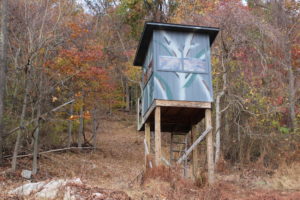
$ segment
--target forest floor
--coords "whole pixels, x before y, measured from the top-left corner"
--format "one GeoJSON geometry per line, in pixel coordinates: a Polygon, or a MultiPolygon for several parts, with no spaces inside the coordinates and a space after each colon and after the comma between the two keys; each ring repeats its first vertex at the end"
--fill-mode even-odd
{"type": "MultiPolygon", "coordinates": [[[[80,178],[84,184],[96,187],[103,188],[115,191],[123,191],[133,199],[155,199],[159,200],[168,199],[173,200],[190,199],[217,200],[221,199],[270,200],[300,200],[300,163],[294,163],[289,166],[279,168],[270,175],[261,173],[254,168],[240,169],[236,168],[224,170],[216,175],[216,184],[212,187],[208,187],[205,183],[200,187],[195,185],[191,180],[187,180],[180,178],[176,175],[171,177],[172,174],[166,169],[158,169],[159,173],[146,174],[143,179],[140,174],[143,170],[144,157],[143,134],[136,131],[131,117],[122,116],[118,119],[102,121],[101,128],[99,131],[97,149],[93,151],[89,150],[44,154],[39,158],[40,170],[38,175],[34,177],[33,181],[37,181],[62,178],[70,179],[73,178],[80,178]]],[[[0,191],[2,195],[14,188],[28,182],[20,176],[21,169],[30,169],[31,163],[31,158],[23,158],[19,160],[19,170],[15,173],[0,173],[0,191]]],[[[9,164],[0,170],[2,172],[9,170],[9,164]]]]}

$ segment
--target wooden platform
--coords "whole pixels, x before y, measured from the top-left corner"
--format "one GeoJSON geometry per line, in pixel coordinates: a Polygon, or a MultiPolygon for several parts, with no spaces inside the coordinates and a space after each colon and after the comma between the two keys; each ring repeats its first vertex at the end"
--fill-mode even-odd
{"type": "Polygon", "coordinates": [[[154,115],[155,107],[161,107],[161,132],[179,132],[186,133],[191,130],[191,125],[195,124],[205,117],[205,109],[211,108],[211,102],[201,102],[179,101],[159,100],[155,100],[151,106],[142,119],[142,124],[139,130],[141,131],[144,130],[144,122],[150,122],[150,129],[154,132],[154,115]]]}

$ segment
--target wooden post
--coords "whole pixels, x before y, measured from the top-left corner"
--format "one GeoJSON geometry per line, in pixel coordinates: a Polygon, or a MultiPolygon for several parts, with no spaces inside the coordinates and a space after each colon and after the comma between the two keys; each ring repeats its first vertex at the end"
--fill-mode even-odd
{"type": "Polygon", "coordinates": [[[161,109],[160,107],[156,107],[155,112],[155,162],[156,166],[159,166],[161,162],[161,109]]]}
{"type": "MultiPolygon", "coordinates": [[[[150,124],[151,123],[147,122],[145,124],[145,136],[146,144],[148,148],[149,154],[151,153],[150,144],[151,144],[150,141],[151,143],[150,139],[151,137],[150,132],[151,134],[150,129],[150,124]]],[[[147,155],[145,152],[145,166],[147,169],[147,155]]]]}
{"type": "MultiPolygon", "coordinates": [[[[199,175],[198,170],[199,172],[198,160],[198,156],[199,154],[198,149],[196,146],[193,150],[192,155],[192,159],[193,175],[195,180],[197,180],[197,179],[199,175]]],[[[199,128],[198,124],[194,124],[191,129],[191,133],[192,145],[197,139],[199,134],[198,131],[199,131],[198,126],[199,128]]]]}
{"type": "MultiPolygon", "coordinates": [[[[211,186],[214,182],[214,162],[213,155],[214,157],[213,150],[213,139],[212,130],[207,134],[206,138],[207,148],[207,153],[208,171],[208,182],[211,186]]],[[[211,119],[212,119],[211,113],[211,109],[206,109],[205,112],[205,122],[206,130],[209,126],[210,128],[212,125],[211,119]]]]}

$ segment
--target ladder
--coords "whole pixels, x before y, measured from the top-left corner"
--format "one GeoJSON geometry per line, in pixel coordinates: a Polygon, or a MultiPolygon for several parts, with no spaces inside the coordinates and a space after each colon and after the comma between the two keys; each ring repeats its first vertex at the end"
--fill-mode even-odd
{"type": "MultiPolygon", "coordinates": [[[[175,163],[187,150],[188,146],[188,134],[184,133],[172,132],[171,135],[170,154],[170,161],[171,165],[175,163]]],[[[183,171],[184,177],[187,177],[188,166],[187,163],[187,158],[186,158],[183,163],[183,171]]]]}

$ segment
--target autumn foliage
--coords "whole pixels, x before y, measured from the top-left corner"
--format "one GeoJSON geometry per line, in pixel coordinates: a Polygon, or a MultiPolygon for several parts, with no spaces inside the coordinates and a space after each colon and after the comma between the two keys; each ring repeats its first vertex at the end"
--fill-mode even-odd
{"type": "MultiPolygon", "coordinates": [[[[19,152],[27,153],[31,143],[33,133],[38,129],[43,140],[58,146],[64,146],[66,141],[64,134],[71,130],[73,144],[77,143],[77,129],[81,126],[86,144],[92,143],[88,136],[93,121],[98,122],[117,111],[135,112],[137,98],[141,95],[140,77],[141,68],[131,66],[145,21],[151,21],[177,23],[220,27],[221,30],[212,48],[212,68],[215,97],[220,95],[221,119],[221,136],[223,157],[234,163],[250,162],[253,157],[260,157],[274,144],[262,138],[291,137],[299,135],[300,107],[300,72],[299,1],[271,1],[249,0],[247,4],[243,1],[237,0],[181,1],[177,0],[163,1],[146,0],[96,1],[85,0],[83,5],[75,1],[39,0],[10,0],[8,6],[8,61],[5,99],[4,136],[4,155],[11,155],[17,136],[14,127],[21,127],[23,147],[19,152]],[[54,112],[51,110],[73,99],[75,100],[72,114],[69,104],[54,112]],[[71,128],[70,121],[75,122],[71,128]],[[259,150],[255,151],[256,146],[259,150]]],[[[47,148],[47,144],[42,144],[41,148],[47,148]]]]}

